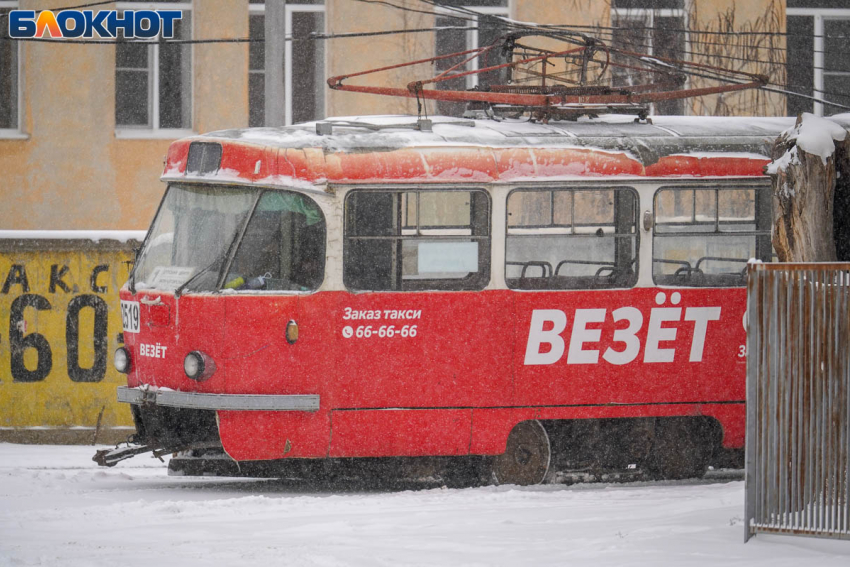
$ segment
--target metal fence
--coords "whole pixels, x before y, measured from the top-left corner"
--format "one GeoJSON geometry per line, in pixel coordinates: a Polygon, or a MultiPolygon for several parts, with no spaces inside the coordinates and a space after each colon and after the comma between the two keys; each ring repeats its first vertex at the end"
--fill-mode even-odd
{"type": "Polygon", "coordinates": [[[779,533],[850,539],[850,372],[850,263],[822,264],[750,264],[748,284],[746,491],[746,540],[758,533],[779,533]]]}

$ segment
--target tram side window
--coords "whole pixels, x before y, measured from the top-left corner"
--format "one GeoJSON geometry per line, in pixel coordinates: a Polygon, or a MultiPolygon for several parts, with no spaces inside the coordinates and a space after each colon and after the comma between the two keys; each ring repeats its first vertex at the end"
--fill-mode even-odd
{"type": "Polygon", "coordinates": [[[457,290],[481,290],[489,282],[490,250],[489,199],[485,191],[426,191],[384,191],[358,190],[350,193],[345,202],[345,244],[344,283],[350,289],[368,291],[457,290]]]}
{"type": "Polygon", "coordinates": [[[747,261],[752,257],[768,262],[771,258],[771,207],[769,186],[715,186],[711,187],[684,187],[662,188],[655,194],[654,209],[653,276],[656,284],[702,287],[745,286],[747,261]]]}
{"type": "Polygon", "coordinates": [[[506,261],[505,274],[508,287],[515,289],[594,289],[632,287],[637,282],[638,236],[637,223],[638,211],[636,191],[630,188],[577,188],[573,189],[521,189],[513,191],[508,197],[507,208],[506,261]]]}
{"type": "Polygon", "coordinates": [[[247,226],[225,280],[225,289],[248,290],[276,290],[307,291],[316,289],[321,285],[324,275],[325,243],[325,220],[318,206],[308,196],[282,191],[266,191],[261,197],[247,226]]]}

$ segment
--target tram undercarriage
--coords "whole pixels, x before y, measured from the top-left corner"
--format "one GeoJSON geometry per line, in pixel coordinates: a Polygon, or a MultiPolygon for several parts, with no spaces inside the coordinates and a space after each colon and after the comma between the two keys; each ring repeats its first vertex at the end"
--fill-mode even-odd
{"type": "Polygon", "coordinates": [[[152,452],[154,456],[173,455],[168,466],[169,475],[271,478],[286,478],[326,486],[384,486],[388,484],[455,487],[500,484],[532,485],[541,483],[608,482],[695,478],[702,477],[708,468],[741,468],[744,451],[722,449],[721,444],[722,432],[719,423],[708,417],[666,417],[537,421],[524,421],[515,426],[508,438],[505,453],[499,456],[342,458],[235,461],[224,452],[219,438],[215,411],[132,404],[137,433],[126,444],[111,450],[98,451],[93,460],[106,467],[138,454],[152,452]]]}

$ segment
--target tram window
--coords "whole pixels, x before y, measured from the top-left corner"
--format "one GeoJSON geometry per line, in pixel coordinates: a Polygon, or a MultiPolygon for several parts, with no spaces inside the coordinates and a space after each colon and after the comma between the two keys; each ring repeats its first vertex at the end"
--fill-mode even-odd
{"type": "Polygon", "coordinates": [[[165,291],[173,291],[185,285],[187,291],[212,291],[216,289],[222,265],[226,259],[229,246],[238,235],[257,199],[256,190],[243,187],[225,187],[194,184],[173,183],[169,185],[168,191],[153,223],[150,235],[138,257],[132,278],[139,289],[155,289],[165,291]]]}
{"type": "Polygon", "coordinates": [[[489,281],[490,258],[489,198],[484,191],[425,191],[383,191],[359,190],[351,192],[345,201],[345,245],[344,282],[351,289],[369,291],[458,290],[482,290],[489,281]]]}
{"type": "Polygon", "coordinates": [[[282,191],[266,191],[261,197],[247,226],[225,280],[225,289],[248,290],[257,289],[303,291],[314,290],[321,285],[324,274],[325,244],[325,220],[319,208],[308,196],[282,191]]]}
{"type": "Polygon", "coordinates": [[[630,287],[636,284],[639,234],[637,229],[638,205],[636,192],[630,188],[577,188],[573,189],[518,189],[508,196],[505,276],[508,287],[516,289],[594,289],[630,287]]]}
{"type": "Polygon", "coordinates": [[[700,287],[743,286],[746,281],[746,264],[751,257],[769,262],[771,255],[771,207],[769,186],[708,186],[663,188],[656,192],[654,206],[653,276],[656,284],[700,287]]]}

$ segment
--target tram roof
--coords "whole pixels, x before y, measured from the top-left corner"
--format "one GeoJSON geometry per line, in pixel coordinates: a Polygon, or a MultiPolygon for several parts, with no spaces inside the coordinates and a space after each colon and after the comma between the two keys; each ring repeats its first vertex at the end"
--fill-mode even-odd
{"type": "MultiPolygon", "coordinates": [[[[651,123],[637,123],[633,116],[611,115],[573,121],[555,121],[545,124],[516,120],[471,120],[439,116],[431,118],[430,128],[416,129],[417,117],[388,115],[333,118],[285,127],[222,130],[177,141],[169,151],[163,180],[193,177],[185,172],[188,148],[192,142],[218,142],[224,149],[218,174],[200,176],[220,181],[265,180],[267,184],[286,184],[286,177],[313,185],[330,182],[404,181],[508,181],[524,177],[542,179],[564,176],[593,177],[613,175],[649,176],[760,175],[778,135],[795,124],[793,118],[653,116],[651,123]],[[287,158],[278,167],[261,163],[275,149],[287,158]],[[749,162],[742,170],[720,166],[719,160],[749,162]],[[693,160],[712,160],[712,167],[700,169],[693,160]],[[227,154],[252,154],[244,159],[227,161],[227,154]],[[541,167],[541,163],[559,161],[561,167],[541,167]],[[421,173],[410,170],[419,167],[415,162],[424,162],[421,173]],[[451,167],[451,155],[460,160],[451,167]],[[246,173],[246,166],[257,171],[246,173]],[[577,166],[584,159],[585,168],[577,166]]],[[[830,118],[850,130],[850,113],[830,118]]]]}
{"type": "Polygon", "coordinates": [[[202,137],[238,140],[242,142],[281,148],[318,147],[327,151],[390,150],[414,147],[457,146],[504,147],[534,147],[583,146],[628,149],[629,141],[649,143],[656,141],[680,146],[707,145],[718,139],[724,139],[735,145],[759,144],[769,138],[771,144],[782,131],[793,125],[795,118],[656,116],[648,123],[636,122],[634,116],[610,115],[573,121],[553,121],[546,124],[517,120],[464,119],[440,116],[431,118],[432,131],[420,131],[411,129],[418,123],[416,117],[402,115],[341,117],[277,128],[252,128],[212,132],[202,137]],[[317,125],[326,125],[333,131],[329,134],[317,134],[317,125]]]}

